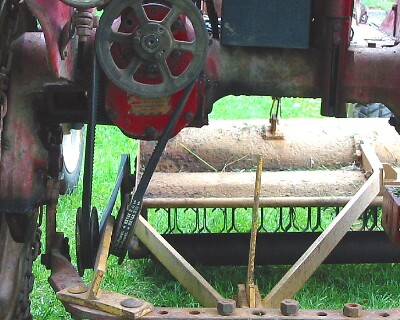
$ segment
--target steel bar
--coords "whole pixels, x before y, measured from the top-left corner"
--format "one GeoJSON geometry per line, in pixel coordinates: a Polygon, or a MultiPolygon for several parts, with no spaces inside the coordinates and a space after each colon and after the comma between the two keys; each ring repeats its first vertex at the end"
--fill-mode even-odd
{"type": "MultiPolygon", "coordinates": [[[[289,318],[281,314],[279,310],[275,310],[259,308],[254,309],[248,308],[237,308],[235,312],[232,316],[224,316],[218,315],[216,309],[196,308],[156,308],[155,310],[140,319],[147,320],[180,320],[185,319],[208,320],[216,319],[229,320],[257,320],[261,319],[266,320],[284,320],[288,319],[295,320],[321,320],[321,318],[329,320],[349,320],[349,318],[343,315],[342,310],[301,310],[297,316],[292,316],[289,318]]],[[[398,319],[400,315],[400,309],[390,309],[388,310],[378,310],[364,311],[363,316],[356,318],[360,320],[366,319],[371,320],[383,320],[381,318],[398,319]]],[[[79,311],[79,319],[91,319],[102,320],[115,319],[105,316],[96,315],[94,317],[92,311],[79,311]]],[[[114,318],[118,319],[122,318],[114,318]]]]}
{"type": "MultiPolygon", "coordinates": [[[[145,198],[143,206],[144,209],[159,208],[248,208],[252,207],[253,198],[145,198]]],[[[269,207],[273,208],[276,207],[344,207],[352,198],[346,196],[340,197],[332,197],[327,196],[323,197],[260,197],[260,207],[266,208],[269,207]]],[[[371,207],[378,207],[382,206],[383,200],[382,196],[377,196],[371,203],[371,207]]]]}
{"type": "MultiPolygon", "coordinates": [[[[279,310],[271,310],[259,308],[255,309],[249,308],[237,308],[233,316],[218,316],[217,312],[213,309],[181,309],[159,308],[144,317],[143,319],[155,319],[170,320],[193,319],[199,320],[220,319],[230,320],[231,319],[240,320],[259,319],[278,320],[283,319],[300,320],[320,320],[321,318],[331,320],[335,319],[340,320],[348,320],[349,318],[343,315],[342,311],[336,310],[300,310],[299,314],[296,316],[287,317],[282,315],[279,310]]],[[[377,319],[381,320],[382,318],[389,317],[398,318],[400,314],[400,309],[394,309],[390,310],[381,310],[365,311],[362,317],[356,319],[377,319]]]]}
{"type": "Polygon", "coordinates": [[[254,195],[252,228],[251,230],[250,243],[248,265],[247,277],[246,288],[246,292],[249,306],[253,309],[256,305],[256,290],[254,284],[255,263],[256,255],[257,235],[258,231],[259,209],[259,205],[261,186],[261,178],[263,167],[263,163],[260,155],[257,168],[256,175],[254,195]]]}
{"type": "Polygon", "coordinates": [[[323,261],[335,247],[358,218],[365,209],[369,206],[371,202],[379,193],[381,189],[383,167],[378,165],[379,161],[376,156],[369,155],[369,161],[373,166],[374,172],[352,199],[343,209],[330,225],[317,239],[302,256],[283,277],[278,283],[264,299],[263,304],[264,307],[272,308],[277,307],[282,300],[293,297],[303,286],[323,261]]]}
{"type": "Polygon", "coordinates": [[[225,299],[186,261],[165,239],[140,215],[136,229],[136,234],[143,243],[181,284],[197,299],[199,303],[205,307],[217,307],[217,301],[225,299]]]}
{"type": "MultiPolygon", "coordinates": [[[[248,265],[248,256],[247,252],[249,240],[249,233],[225,234],[166,234],[162,236],[192,265],[218,266],[231,265],[248,265]]],[[[357,231],[348,232],[322,263],[327,264],[352,264],[375,263],[400,263],[400,247],[394,246],[383,231],[357,231]]],[[[257,240],[257,252],[256,265],[293,265],[310,246],[322,233],[316,232],[297,232],[281,233],[259,233],[257,240]]],[[[142,246],[140,251],[136,251],[133,258],[146,258],[150,256],[150,252],[142,246]]]]}

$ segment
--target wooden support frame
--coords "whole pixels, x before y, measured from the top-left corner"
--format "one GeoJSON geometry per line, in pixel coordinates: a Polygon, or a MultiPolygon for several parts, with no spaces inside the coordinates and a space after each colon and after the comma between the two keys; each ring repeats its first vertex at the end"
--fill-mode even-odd
{"type": "Polygon", "coordinates": [[[166,268],[197,300],[203,307],[217,307],[217,302],[225,299],[187,262],[162,236],[141,216],[140,216],[137,223],[136,230],[136,235],[143,243],[166,268]]]}
{"type": "Polygon", "coordinates": [[[303,286],[347,232],[362,213],[370,204],[380,192],[383,185],[383,167],[377,156],[371,146],[367,145],[361,145],[363,163],[367,167],[371,168],[372,174],[365,183],[341,211],[339,215],[333,220],[331,224],[315,241],[309,248],[291,268],[265,298],[262,303],[264,308],[278,308],[281,300],[293,298],[295,295],[303,286]]]}

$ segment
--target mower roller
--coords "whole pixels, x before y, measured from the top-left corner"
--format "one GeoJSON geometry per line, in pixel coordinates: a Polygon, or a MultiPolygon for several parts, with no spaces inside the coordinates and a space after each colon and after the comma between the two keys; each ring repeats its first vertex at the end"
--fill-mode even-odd
{"type": "Polygon", "coordinates": [[[33,289],[32,263],[38,256],[51,273],[49,281],[57,297],[74,319],[286,319],[330,319],[399,317],[399,309],[363,312],[362,305],[347,303],[341,311],[302,310],[293,298],[322,263],[400,263],[400,194],[396,168],[400,155],[400,68],[398,0],[382,25],[372,33],[367,12],[359,0],[270,0],[266,1],[214,0],[197,1],[187,0],[0,0],[0,319],[32,320],[29,297],[33,289]],[[102,290],[109,255],[117,256],[122,264],[126,258],[156,257],[204,308],[168,308],[140,298],[102,290]],[[118,127],[126,137],[142,140],[135,167],[130,154],[122,157],[115,185],[105,212],[100,212],[92,199],[96,130],[98,124],[118,127]],[[256,95],[274,97],[269,119],[241,122],[210,122],[209,117],[215,102],[228,95],[256,95]],[[212,287],[191,264],[210,265],[249,265],[247,282],[238,286],[237,300],[225,297],[212,287]],[[85,152],[81,208],[68,208],[75,225],[75,248],[71,248],[58,219],[60,195],[71,193],[85,152]],[[321,98],[321,115],[335,118],[316,120],[280,120],[281,97],[321,98]],[[255,264],[288,264],[293,265],[271,291],[262,297],[254,280],[255,264]],[[376,105],[389,108],[391,119],[346,119],[346,105],[355,103],[366,107],[376,105]],[[41,221],[45,221],[45,252],[41,253],[41,221]],[[95,270],[87,285],[81,278],[88,268],[95,270]],[[66,147],[71,130],[80,138],[66,147]],[[70,249],[76,249],[77,263],[71,262],[70,249]]]}

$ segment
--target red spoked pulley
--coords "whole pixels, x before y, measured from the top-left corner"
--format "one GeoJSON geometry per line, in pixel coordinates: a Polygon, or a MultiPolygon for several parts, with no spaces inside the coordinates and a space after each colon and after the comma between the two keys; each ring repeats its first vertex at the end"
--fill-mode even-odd
{"type": "Polygon", "coordinates": [[[183,89],[192,81],[198,77],[204,66],[207,54],[208,36],[202,16],[197,7],[189,0],[157,0],[149,2],[141,0],[124,0],[120,1],[112,1],[105,9],[96,36],[96,48],[99,61],[105,73],[114,84],[128,93],[147,98],[159,98],[169,96],[183,89]]]}

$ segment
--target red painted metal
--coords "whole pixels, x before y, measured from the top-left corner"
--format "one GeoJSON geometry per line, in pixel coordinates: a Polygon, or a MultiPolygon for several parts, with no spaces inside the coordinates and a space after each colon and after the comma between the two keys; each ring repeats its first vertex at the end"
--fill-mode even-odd
{"type": "Polygon", "coordinates": [[[322,92],[322,114],[328,116],[345,117],[346,111],[341,96],[341,91],[346,63],[346,52],[349,46],[353,11],[353,0],[328,0],[325,13],[326,19],[325,39],[324,43],[323,72],[322,79],[323,83],[322,92]]]}
{"type": "MultiPolygon", "coordinates": [[[[156,140],[162,133],[167,125],[183,94],[184,89],[169,97],[158,99],[146,99],[132,94],[128,94],[110,82],[107,87],[106,100],[106,109],[111,120],[128,136],[139,139],[152,140],[156,140]]],[[[176,135],[180,130],[188,125],[195,117],[199,103],[199,85],[197,84],[192,92],[180,119],[175,128],[173,135],[176,135]]],[[[192,55],[186,52],[182,52],[177,55],[172,54],[167,60],[171,72],[175,77],[183,73],[192,61],[192,55]]],[[[130,61],[131,55],[130,48],[125,45],[119,44],[113,44],[112,50],[113,56],[117,64],[121,69],[126,68],[130,61]]],[[[136,81],[146,84],[156,84],[163,81],[159,74],[147,69],[156,66],[146,65],[141,67],[138,73],[135,77],[136,81]]],[[[183,24],[173,35],[175,40],[184,41],[193,41],[195,36],[193,29],[189,21],[185,17],[181,17],[179,21],[183,24]]],[[[151,4],[143,6],[147,15],[150,20],[161,21],[169,12],[169,8],[158,4],[151,4]]],[[[126,22],[130,21],[135,21],[132,11],[122,13],[120,24],[119,31],[125,33],[132,33],[139,25],[126,22]]]]}
{"type": "Polygon", "coordinates": [[[72,80],[73,78],[73,47],[71,42],[67,49],[69,52],[67,59],[63,61],[60,54],[61,49],[61,37],[62,29],[71,21],[73,14],[73,9],[70,7],[57,0],[26,0],[27,5],[40,22],[46,41],[48,62],[57,77],[63,77],[72,80]]]}
{"type": "Polygon", "coordinates": [[[34,107],[34,102],[31,93],[43,91],[43,82],[54,82],[56,79],[51,71],[45,67],[47,63],[46,58],[46,47],[42,33],[29,33],[20,38],[14,45],[13,58],[18,62],[13,65],[8,101],[8,108],[7,115],[4,121],[4,128],[2,134],[2,154],[0,166],[0,212],[30,213],[44,202],[46,188],[45,184],[48,165],[47,161],[48,153],[45,149],[38,135],[38,128],[37,117],[34,107]]]}
{"type": "MultiPolygon", "coordinates": [[[[106,107],[109,117],[126,135],[134,138],[148,140],[154,140],[158,139],[168,124],[173,112],[176,108],[183,94],[183,90],[170,97],[155,99],[144,99],[131,94],[128,94],[111,83],[110,83],[107,90],[106,107]]],[[[196,113],[199,99],[198,90],[199,85],[197,84],[191,94],[188,102],[180,119],[175,128],[173,135],[177,134],[193,120],[196,113]]]]}
{"type": "Polygon", "coordinates": [[[385,33],[386,34],[395,36],[396,32],[397,14],[398,6],[396,5],[394,5],[384,21],[382,23],[380,27],[379,28],[380,31],[385,33]]]}

